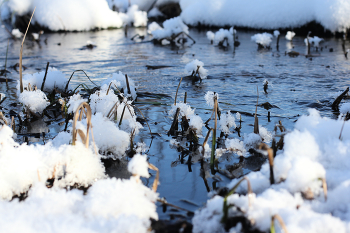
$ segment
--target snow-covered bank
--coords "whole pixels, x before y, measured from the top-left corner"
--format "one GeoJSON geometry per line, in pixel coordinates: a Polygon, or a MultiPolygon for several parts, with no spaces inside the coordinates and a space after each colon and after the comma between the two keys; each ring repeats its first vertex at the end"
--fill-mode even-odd
{"type": "Polygon", "coordinates": [[[33,13],[34,7],[36,10],[33,19],[33,24],[37,23],[43,27],[55,31],[63,30],[66,31],[82,31],[91,30],[97,28],[101,29],[110,28],[119,28],[126,24],[132,24],[136,27],[147,26],[147,12],[139,11],[137,5],[131,5],[126,13],[116,12],[110,9],[106,0],[77,0],[73,1],[67,0],[56,0],[48,2],[44,0],[10,0],[4,3],[2,13],[2,17],[11,17],[11,13],[17,16],[21,16],[33,13]]]}
{"type": "Polygon", "coordinates": [[[341,0],[327,1],[329,0],[310,0],[306,1],[298,0],[294,1],[278,0],[250,0],[246,1],[230,0],[220,0],[216,1],[206,0],[180,0],[180,5],[182,10],[181,17],[186,24],[193,25],[200,23],[203,25],[216,26],[223,26],[227,25],[263,29],[269,29],[299,27],[304,25],[314,20],[320,23],[323,27],[332,31],[342,31],[350,26],[350,16],[348,13],[350,10],[350,2],[341,0]]]}
{"type": "MultiPolygon", "coordinates": [[[[300,117],[295,126],[295,130],[285,136],[284,150],[278,153],[274,162],[274,176],[276,183],[270,186],[270,172],[268,163],[262,166],[261,170],[247,175],[254,193],[244,195],[234,194],[227,197],[227,204],[232,206],[229,211],[229,216],[244,215],[254,227],[262,231],[268,231],[271,223],[271,217],[276,214],[282,217],[289,232],[349,232],[350,228],[349,216],[350,212],[347,194],[349,190],[350,175],[349,170],[350,145],[349,122],[346,122],[342,131],[344,120],[335,120],[321,117],[316,110],[309,110],[310,115],[300,117]],[[323,189],[328,186],[328,195],[323,189]]],[[[220,222],[223,216],[223,208],[224,198],[216,195],[213,199],[209,200],[206,207],[196,212],[193,222],[194,226],[194,232],[224,232],[223,226],[220,222]]],[[[243,183],[238,187],[237,192],[243,194],[247,193],[247,185],[243,183]]],[[[231,188],[240,180],[234,179],[227,187],[231,188]]]]}

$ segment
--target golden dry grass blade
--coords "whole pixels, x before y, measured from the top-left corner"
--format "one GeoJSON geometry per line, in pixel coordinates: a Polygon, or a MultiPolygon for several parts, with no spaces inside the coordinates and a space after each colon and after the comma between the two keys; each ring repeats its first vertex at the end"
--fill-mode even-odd
{"type": "Polygon", "coordinates": [[[178,85],[175,97],[174,105],[176,106],[177,96],[180,85],[183,78],[182,76],[181,78],[178,85]]]}
{"type": "Polygon", "coordinates": [[[156,172],[156,177],[154,181],[152,187],[152,189],[155,193],[157,190],[157,189],[159,182],[159,169],[153,165],[154,164],[149,163],[149,168],[156,171],[157,173],[156,172]]]}
{"type": "Polygon", "coordinates": [[[89,145],[89,130],[91,127],[91,120],[92,112],[90,107],[86,102],[82,102],[78,107],[74,115],[73,119],[72,144],[75,145],[77,132],[79,132],[79,130],[76,130],[76,126],[78,119],[78,117],[81,121],[82,113],[83,112],[87,113],[86,114],[87,124],[87,128],[85,140],[83,140],[83,142],[85,145],[87,149],[89,145]]]}
{"type": "Polygon", "coordinates": [[[106,95],[108,95],[112,82],[110,82],[110,83],[107,90],[106,95]]]}
{"type": "Polygon", "coordinates": [[[0,112],[0,119],[3,120],[6,125],[8,124],[6,120],[6,119],[1,111],[0,112]]]}
{"type": "Polygon", "coordinates": [[[29,22],[25,33],[23,38],[20,51],[19,62],[19,66],[20,82],[20,90],[21,94],[23,92],[23,88],[22,73],[22,62],[23,50],[23,46],[28,30],[32,19],[36,8],[36,6],[33,11],[32,15],[29,22]]]}
{"type": "Polygon", "coordinates": [[[280,215],[277,214],[273,215],[272,220],[273,222],[275,218],[276,220],[277,218],[277,220],[285,233],[288,233],[288,231],[284,222],[280,215]]]}
{"type": "Polygon", "coordinates": [[[269,164],[270,168],[270,184],[274,184],[275,183],[273,167],[274,167],[274,154],[273,149],[270,148],[267,144],[263,143],[261,143],[258,148],[261,150],[263,150],[267,151],[268,155],[269,164]]]}
{"type": "Polygon", "coordinates": [[[12,116],[11,123],[11,127],[15,133],[15,125],[14,116],[12,116]]]}
{"type": "Polygon", "coordinates": [[[39,172],[39,170],[37,170],[38,181],[40,182],[41,180],[39,172]]]}
{"type": "Polygon", "coordinates": [[[119,105],[119,104],[118,100],[112,107],[108,113],[106,117],[109,118],[111,117],[111,115],[114,111],[119,105]]]}
{"type": "Polygon", "coordinates": [[[327,189],[328,191],[327,186],[326,179],[324,178],[322,178],[322,184],[324,193],[325,201],[327,201],[327,189]]]}
{"type": "Polygon", "coordinates": [[[84,143],[86,141],[86,137],[84,133],[81,129],[77,129],[77,132],[84,143]]]}

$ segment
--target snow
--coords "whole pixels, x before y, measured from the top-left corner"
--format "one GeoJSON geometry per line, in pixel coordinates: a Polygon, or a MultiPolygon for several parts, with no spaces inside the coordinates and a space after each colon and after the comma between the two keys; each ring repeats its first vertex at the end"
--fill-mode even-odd
{"type": "Polygon", "coordinates": [[[186,103],[177,103],[176,105],[172,105],[172,107],[168,114],[172,117],[173,117],[178,107],[179,108],[180,108],[179,118],[180,120],[182,116],[185,116],[189,122],[189,126],[193,128],[196,132],[196,133],[200,134],[203,126],[203,121],[200,116],[195,115],[195,109],[192,109],[190,105],[186,103]]]}
{"type": "Polygon", "coordinates": [[[251,37],[251,40],[260,45],[266,48],[269,47],[272,41],[272,37],[274,37],[270,34],[265,32],[266,33],[262,33],[256,34],[255,35],[251,37]]]}
{"type": "Polygon", "coordinates": [[[185,68],[185,72],[189,75],[191,75],[194,71],[196,74],[199,65],[199,68],[198,73],[201,79],[206,79],[208,71],[204,68],[204,63],[200,61],[197,59],[196,59],[191,62],[187,64],[186,64],[185,68]]]}
{"type": "Polygon", "coordinates": [[[186,24],[193,25],[202,24],[212,26],[218,26],[233,25],[242,27],[246,27],[262,29],[291,28],[299,27],[308,23],[314,20],[326,28],[332,31],[344,31],[344,29],[350,27],[350,15],[346,13],[350,11],[350,2],[342,0],[329,1],[327,0],[311,0],[306,2],[301,0],[286,2],[287,1],[271,0],[267,1],[261,0],[252,0],[242,2],[237,0],[219,0],[214,2],[210,0],[180,0],[180,5],[182,10],[181,17],[186,24]]]}
{"type": "Polygon", "coordinates": [[[68,191],[54,187],[49,189],[42,184],[37,184],[32,187],[28,194],[28,198],[23,201],[14,200],[10,202],[0,200],[0,213],[2,217],[0,221],[0,231],[3,232],[100,232],[119,232],[123,233],[132,232],[146,232],[151,224],[150,218],[158,219],[155,202],[158,195],[148,188],[139,183],[134,179],[127,180],[113,179],[98,180],[88,191],[86,195],[81,190],[72,190],[68,191]]]}
{"type": "Polygon", "coordinates": [[[215,35],[216,34],[211,31],[209,31],[206,33],[208,40],[213,41],[214,41],[215,35]]]}
{"type": "Polygon", "coordinates": [[[87,102],[87,99],[83,99],[80,94],[75,94],[70,97],[68,103],[67,101],[68,111],[66,112],[74,114],[81,103],[86,102],[87,102]]]}
{"type": "Polygon", "coordinates": [[[40,90],[36,90],[32,91],[24,90],[19,96],[19,102],[22,104],[27,108],[34,113],[38,112],[40,113],[44,112],[43,111],[49,104],[48,100],[45,94],[45,93],[40,90]]]}
{"type": "Polygon", "coordinates": [[[147,156],[139,154],[136,154],[128,164],[128,171],[134,175],[142,176],[148,178],[150,177],[148,170],[148,167],[147,156]]]}
{"type": "Polygon", "coordinates": [[[172,37],[174,35],[176,35],[182,32],[189,34],[189,30],[187,26],[188,25],[185,25],[180,17],[176,17],[167,20],[163,22],[163,29],[159,29],[152,31],[152,34],[154,38],[159,40],[160,39],[172,37]]]}
{"type": "Polygon", "coordinates": [[[12,12],[18,16],[22,16],[28,13],[32,13],[35,6],[36,8],[32,23],[37,23],[44,27],[46,27],[53,31],[65,30],[66,31],[82,31],[91,30],[97,28],[104,28],[104,29],[112,27],[119,28],[126,24],[133,23],[135,27],[143,26],[147,26],[147,13],[138,10],[138,5],[133,5],[128,9],[127,13],[115,12],[110,9],[106,0],[75,0],[74,2],[67,0],[58,0],[50,1],[50,5],[44,0],[27,0],[23,1],[17,0],[11,0],[4,6],[8,7],[8,11],[12,12]]]}
{"type": "Polygon", "coordinates": [[[230,133],[230,128],[232,127],[236,128],[235,119],[236,118],[232,115],[231,114],[229,110],[228,112],[221,115],[221,119],[218,122],[219,128],[223,133],[228,134],[230,133]]]}
{"type": "Polygon", "coordinates": [[[315,47],[318,47],[320,42],[323,41],[323,38],[320,38],[316,36],[312,37],[307,38],[309,39],[309,43],[313,44],[315,47]]]}
{"type": "Polygon", "coordinates": [[[341,104],[341,105],[339,109],[340,113],[345,114],[350,113],[350,103],[345,103],[341,104]]]}
{"type": "Polygon", "coordinates": [[[152,22],[152,23],[148,25],[148,31],[146,31],[150,34],[152,34],[153,31],[160,29],[162,29],[162,28],[158,23],[154,22],[152,22]]]}
{"type": "Polygon", "coordinates": [[[276,29],[273,33],[275,37],[278,37],[280,34],[281,33],[277,30],[276,29]]]}
{"type": "Polygon", "coordinates": [[[23,37],[24,34],[23,33],[18,30],[20,29],[13,29],[12,32],[11,32],[14,37],[19,38],[23,37]]]}
{"type": "MultiPolygon", "coordinates": [[[[242,215],[249,219],[259,231],[269,231],[272,216],[278,214],[283,220],[289,232],[348,232],[350,224],[350,209],[348,193],[350,189],[350,178],[348,170],[350,166],[349,158],[350,152],[350,123],[346,121],[341,139],[338,138],[344,121],[340,118],[335,120],[320,116],[317,110],[309,109],[309,116],[301,116],[295,124],[295,129],[284,136],[284,149],[278,152],[274,160],[274,172],[275,184],[270,185],[269,178],[269,164],[265,163],[259,171],[250,173],[246,176],[250,181],[254,193],[247,195],[238,195],[247,193],[247,186],[243,184],[236,189],[237,193],[228,197],[228,203],[237,206],[230,208],[229,215],[239,214],[237,207],[243,211],[242,215]],[[326,201],[323,189],[323,179],[325,179],[328,187],[328,197],[326,201]],[[304,195],[314,198],[311,200],[305,199],[304,195]],[[249,197],[251,205],[249,207],[249,197]]],[[[211,232],[222,232],[222,226],[215,221],[221,221],[223,202],[223,197],[214,196],[201,211],[196,211],[193,221],[195,232],[206,232],[206,222],[212,226],[211,232]]],[[[226,147],[237,150],[244,150],[242,142],[237,139],[226,140],[226,147]]],[[[232,188],[239,180],[234,178],[227,188],[232,188]]]]}
{"type": "Polygon", "coordinates": [[[31,185],[38,183],[45,183],[48,178],[55,178],[55,185],[62,187],[71,186],[78,183],[82,186],[87,186],[93,183],[96,179],[100,179],[104,177],[104,168],[101,163],[99,156],[95,154],[88,148],[78,142],[76,146],[67,145],[63,145],[59,147],[55,147],[50,143],[43,145],[29,145],[24,144],[20,145],[13,140],[13,132],[9,127],[4,125],[0,130],[0,174],[0,198],[11,200],[13,195],[19,195],[29,189],[31,185]]]}
{"type": "Polygon", "coordinates": [[[230,42],[233,41],[233,29],[232,31],[221,28],[220,30],[215,33],[215,35],[214,40],[215,44],[219,44],[221,41],[222,43],[225,38],[228,40],[228,43],[232,43],[230,42]]]}
{"type": "Polygon", "coordinates": [[[208,106],[210,107],[214,107],[214,96],[216,96],[217,100],[219,100],[219,96],[218,93],[213,94],[215,93],[211,91],[208,91],[205,95],[204,97],[208,106]]]}
{"type": "Polygon", "coordinates": [[[126,97],[131,96],[133,100],[135,100],[137,96],[136,91],[136,86],[134,80],[132,79],[128,76],[129,85],[130,91],[131,92],[129,95],[125,75],[120,71],[117,73],[113,73],[111,78],[109,78],[101,83],[101,89],[103,90],[107,90],[111,82],[113,82],[113,83],[111,86],[112,89],[116,88],[115,87],[113,84],[114,84],[118,87],[119,91],[122,91],[126,97]]]}
{"type": "Polygon", "coordinates": [[[291,41],[294,37],[296,35],[295,32],[291,31],[287,31],[287,33],[285,37],[287,40],[291,41]]]}
{"type": "MultiPolygon", "coordinates": [[[[50,92],[54,90],[56,88],[61,91],[64,91],[68,80],[65,75],[64,73],[53,67],[49,67],[46,78],[43,91],[50,92]]],[[[23,87],[27,87],[29,83],[32,87],[35,86],[39,89],[41,89],[42,84],[45,74],[45,70],[43,70],[43,71],[32,74],[27,74],[23,76],[23,87]]],[[[18,80],[17,82],[17,90],[21,89],[20,88],[20,84],[18,80]]],[[[71,90],[70,85],[67,90],[71,90]]]]}

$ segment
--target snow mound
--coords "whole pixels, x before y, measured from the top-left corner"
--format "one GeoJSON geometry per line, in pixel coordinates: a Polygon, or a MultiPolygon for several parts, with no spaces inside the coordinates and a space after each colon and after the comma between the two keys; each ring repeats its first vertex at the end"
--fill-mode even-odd
{"type": "Polygon", "coordinates": [[[319,23],[324,27],[332,31],[343,31],[350,26],[350,15],[346,12],[350,12],[350,5],[349,1],[339,0],[330,1],[326,0],[316,0],[304,1],[300,0],[285,2],[287,1],[271,0],[267,1],[261,0],[251,0],[242,2],[238,0],[220,0],[216,1],[206,0],[180,0],[180,5],[182,10],[181,17],[186,24],[195,25],[199,23],[203,25],[218,26],[233,25],[237,26],[263,29],[290,28],[302,26],[314,20],[319,23]]]}

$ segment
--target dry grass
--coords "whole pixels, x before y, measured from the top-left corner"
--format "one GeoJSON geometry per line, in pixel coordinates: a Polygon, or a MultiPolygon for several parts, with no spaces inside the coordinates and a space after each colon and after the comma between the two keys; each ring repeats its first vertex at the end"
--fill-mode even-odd
{"type": "Polygon", "coordinates": [[[92,126],[91,122],[92,112],[90,106],[85,102],[84,102],[80,104],[75,113],[73,119],[73,124],[72,139],[72,143],[74,146],[77,139],[77,135],[78,133],[81,138],[84,145],[85,143],[86,148],[90,147],[89,146],[89,131],[92,126]],[[87,121],[87,127],[86,134],[80,129],[76,129],[77,122],[78,120],[81,121],[84,114],[85,114],[87,121]]]}
{"type": "Polygon", "coordinates": [[[156,172],[156,177],[154,181],[152,187],[152,189],[155,193],[157,190],[157,188],[159,184],[159,169],[153,165],[154,164],[149,163],[149,168],[156,171],[157,173],[156,172]]]}
{"type": "Polygon", "coordinates": [[[22,62],[23,50],[23,46],[28,30],[32,19],[35,11],[36,7],[35,7],[29,22],[25,33],[23,38],[20,51],[19,62],[19,66],[20,82],[20,90],[21,94],[23,92],[23,88],[22,73],[22,62]]]}
{"type": "Polygon", "coordinates": [[[271,219],[271,226],[270,231],[271,233],[275,233],[274,220],[277,219],[277,220],[279,223],[279,224],[282,228],[284,232],[284,233],[288,233],[288,231],[284,222],[280,215],[276,214],[272,216],[271,219]]]}

